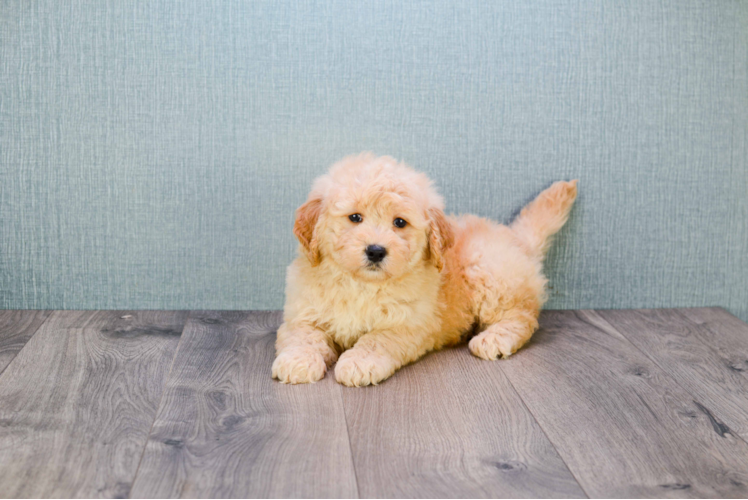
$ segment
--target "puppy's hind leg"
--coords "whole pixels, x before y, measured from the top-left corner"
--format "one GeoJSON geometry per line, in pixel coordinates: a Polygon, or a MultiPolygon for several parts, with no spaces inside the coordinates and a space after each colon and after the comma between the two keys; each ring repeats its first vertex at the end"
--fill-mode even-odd
{"type": "Polygon", "coordinates": [[[516,310],[510,310],[499,320],[489,325],[480,333],[470,340],[469,345],[470,352],[481,359],[492,360],[502,357],[506,358],[523,346],[531,337],[538,327],[537,314],[530,311],[516,310]]]}

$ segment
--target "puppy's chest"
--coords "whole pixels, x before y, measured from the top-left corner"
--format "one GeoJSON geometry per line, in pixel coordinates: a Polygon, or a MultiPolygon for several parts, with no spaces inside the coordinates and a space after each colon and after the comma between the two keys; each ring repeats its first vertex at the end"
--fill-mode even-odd
{"type": "Polygon", "coordinates": [[[420,314],[418,305],[409,301],[396,300],[381,291],[358,290],[337,296],[336,300],[326,301],[320,304],[319,314],[323,324],[337,343],[347,349],[351,347],[363,335],[369,332],[379,330],[388,330],[405,327],[415,314],[420,314]]]}

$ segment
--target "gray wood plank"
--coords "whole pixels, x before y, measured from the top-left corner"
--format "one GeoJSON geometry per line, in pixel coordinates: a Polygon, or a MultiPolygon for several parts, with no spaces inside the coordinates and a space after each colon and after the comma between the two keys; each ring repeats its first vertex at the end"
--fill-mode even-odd
{"type": "Polygon", "coordinates": [[[186,318],[186,313],[158,312],[107,312],[57,311],[51,315],[0,377],[0,483],[4,497],[124,497],[129,491],[155,414],[168,370],[186,318]]]}
{"type": "MultiPolygon", "coordinates": [[[[748,363],[748,334],[739,342],[728,343],[729,351],[713,347],[716,336],[722,343],[729,339],[712,331],[704,324],[696,324],[675,309],[656,309],[652,310],[596,311],[599,315],[637,346],[664,370],[672,375],[682,387],[708,408],[735,433],[748,441],[748,372],[743,370],[743,363],[748,363]]],[[[736,331],[720,316],[712,324],[713,329],[736,331]]],[[[743,324],[743,329],[748,331],[748,325],[743,324]]]]}
{"type": "Polygon", "coordinates": [[[358,497],[343,411],[340,387],[330,374],[317,384],[293,386],[281,384],[271,379],[270,369],[274,355],[275,332],[281,321],[280,312],[206,312],[192,316],[185,330],[153,429],[131,495],[138,497],[358,497]]]}
{"type": "Polygon", "coordinates": [[[37,310],[0,310],[0,375],[37,330],[53,311],[37,310]]]}
{"type": "Polygon", "coordinates": [[[748,376],[748,325],[721,307],[711,307],[709,308],[692,308],[678,309],[678,312],[703,327],[697,331],[700,338],[719,354],[731,370],[748,376]]]}
{"type": "Polygon", "coordinates": [[[585,497],[584,493],[502,372],[499,363],[483,361],[472,356],[464,346],[435,353],[400,371],[381,385],[364,388],[342,388],[359,489],[362,497],[452,497],[463,498],[486,497],[585,497]]]}
{"type": "Polygon", "coordinates": [[[508,359],[500,361],[503,370],[587,493],[595,497],[746,497],[748,489],[748,444],[728,431],[705,404],[698,401],[624,337],[592,311],[546,311],[541,316],[541,327],[530,345],[508,359]]]}

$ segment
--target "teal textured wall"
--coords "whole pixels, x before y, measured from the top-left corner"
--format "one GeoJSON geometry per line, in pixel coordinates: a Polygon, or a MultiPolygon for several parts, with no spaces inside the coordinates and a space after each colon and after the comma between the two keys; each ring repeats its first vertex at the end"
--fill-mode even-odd
{"type": "Polygon", "coordinates": [[[187,0],[183,1],[66,1],[4,0],[0,5],[0,308],[281,308],[285,267],[296,253],[291,221],[313,178],[340,156],[365,150],[394,155],[427,172],[438,182],[451,212],[471,212],[505,221],[525,202],[555,179],[580,178],[581,196],[548,261],[552,308],[603,308],[720,305],[748,320],[748,2],[720,0],[463,1],[405,2],[187,0]]]}

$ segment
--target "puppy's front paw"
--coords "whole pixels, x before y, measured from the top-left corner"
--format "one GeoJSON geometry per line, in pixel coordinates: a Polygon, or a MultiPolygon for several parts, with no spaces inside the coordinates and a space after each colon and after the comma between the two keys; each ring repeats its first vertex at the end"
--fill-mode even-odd
{"type": "Polygon", "coordinates": [[[322,379],[325,375],[327,367],[324,357],[317,350],[310,348],[297,348],[293,349],[286,349],[279,354],[272,365],[272,376],[277,379],[282,383],[296,384],[305,383],[312,383],[322,379]]]}
{"type": "Polygon", "coordinates": [[[518,350],[523,344],[520,338],[510,333],[490,329],[481,333],[469,341],[469,349],[472,354],[480,358],[487,360],[494,360],[501,357],[506,358],[518,350]]]}
{"type": "Polygon", "coordinates": [[[394,362],[389,358],[383,355],[357,350],[355,347],[340,356],[335,368],[335,374],[337,382],[350,387],[366,386],[371,384],[375,385],[392,375],[396,369],[394,362]]]}

